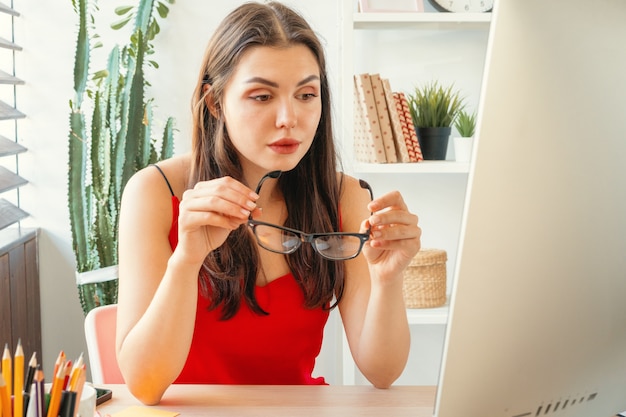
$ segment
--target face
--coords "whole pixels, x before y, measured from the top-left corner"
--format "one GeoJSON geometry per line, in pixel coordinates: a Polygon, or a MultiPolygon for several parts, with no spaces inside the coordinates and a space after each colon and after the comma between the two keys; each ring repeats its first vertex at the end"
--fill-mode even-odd
{"type": "Polygon", "coordinates": [[[302,44],[281,49],[261,46],[248,49],[242,56],[238,65],[225,88],[222,106],[222,110],[229,136],[238,151],[245,175],[259,175],[274,170],[288,171],[295,167],[311,146],[321,115],[321,94],[319,66],[312,52],[302,44]]]}

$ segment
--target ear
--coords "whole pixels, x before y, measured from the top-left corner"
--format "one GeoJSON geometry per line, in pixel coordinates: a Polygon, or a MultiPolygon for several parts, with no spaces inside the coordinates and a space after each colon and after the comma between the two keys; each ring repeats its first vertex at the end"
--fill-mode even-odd
{"type": "Polygon", "coordinates": [[[220,117],[219,104],[215,102],[211,89],[211,84],[203,84],[203,91],[205,98],[205,103],[210,112],[211,112],[212,116],[219,120],[220,117]]]}

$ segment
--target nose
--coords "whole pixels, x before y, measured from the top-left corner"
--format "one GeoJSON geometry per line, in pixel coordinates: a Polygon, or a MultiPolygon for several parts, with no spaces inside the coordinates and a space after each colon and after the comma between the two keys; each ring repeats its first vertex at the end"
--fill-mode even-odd
{"type": "Polygon", "coordinates": [[[294,128],[297,123],[297,116],[294,104],[291,99],[285,99],[280,102],[279,107],[277,111],[277,115],[276,122],[277,128],[294,128]]]}

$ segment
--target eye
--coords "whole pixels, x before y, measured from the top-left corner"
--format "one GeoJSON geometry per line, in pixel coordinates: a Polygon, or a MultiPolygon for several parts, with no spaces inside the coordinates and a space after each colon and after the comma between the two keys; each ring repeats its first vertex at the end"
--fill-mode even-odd
{"type": "Polygon", "coordinates": [[[263,102],[267,101],[272,97],[268,94],[258,94],[260,95],[256,95],[250,96],[251,99],[255,101],[263,102]]]}
{"type": "Polygon", "coordinates": [[[308,101],[318,97],[318,95],[314,93],[304,93],[297,96],[298,98],[304,101],[308,101]]]}

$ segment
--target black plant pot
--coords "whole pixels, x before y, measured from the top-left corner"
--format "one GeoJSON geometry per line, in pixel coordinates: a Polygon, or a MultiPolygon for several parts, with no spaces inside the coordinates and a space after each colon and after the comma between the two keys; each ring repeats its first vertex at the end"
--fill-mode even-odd
{"type": "Polygon", "coordinates": [[[447,151],[448,143],[451,132],[451,127],[416,127],[416,131],[423,158],[426,160],[445,160],[447,151]]]}

